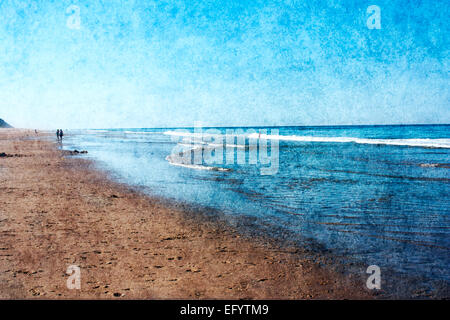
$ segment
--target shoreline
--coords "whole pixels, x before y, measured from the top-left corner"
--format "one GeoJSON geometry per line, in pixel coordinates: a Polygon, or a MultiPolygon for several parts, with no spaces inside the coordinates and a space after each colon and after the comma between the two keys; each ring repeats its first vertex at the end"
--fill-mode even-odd
{"type": "Polygon", "coordinates": [[[210,220],[177,204],[164,205],[165,201],[146,195],[132,187],[111,180],[107,173],[97,169],[91,160],[63,156],[51,134],[17,129],[1,129],[0,134],[0,151],[14,156],[0,159],[0,235],[2,243],[0,253],[0,298],[5,299],[208,299],[369,299],[382,296],[382,292],[369,291],[365,286],[366,274],[345,275],[336,271],[320,259],[312,261],[301,248],[277,246],[273,241],[243,236],[219,218],[210,220]],[[69,265],[78,265],[81,270],[81,290],[69,290],[66,286],[67,277],[66,270],[69,265]]]}

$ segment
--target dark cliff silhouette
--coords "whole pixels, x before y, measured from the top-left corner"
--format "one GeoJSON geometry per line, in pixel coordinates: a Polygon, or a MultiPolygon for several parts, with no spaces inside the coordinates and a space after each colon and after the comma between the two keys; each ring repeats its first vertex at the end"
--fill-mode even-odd
{"type": "Polygon", "coordinates": [[[5,120],[0,119],[0,128],[11,128],[13,127],[4,121],[5,120]]]}

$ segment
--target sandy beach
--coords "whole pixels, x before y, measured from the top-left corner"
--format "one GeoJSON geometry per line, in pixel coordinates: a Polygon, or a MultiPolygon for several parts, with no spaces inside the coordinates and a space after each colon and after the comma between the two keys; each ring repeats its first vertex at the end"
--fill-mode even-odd
{"type": "Polygon", "coordinates": [[[351,277],[336,272],[319,261],[309,261],[299,248],[282,248],[269,241],[247,239],[225,224],[195,218],[180,210],[165,205],[160,201],[110,179],[107,173],[96,169],[91,161],[65,154],[59,149],[54,134],[12,129],[0,129],[0,174],[0,299],[11,299],[223,299],[369,299],[375,296],[365,288],[365,283],[359,275],[351,277]],[[65,284],[69,276],[66,271],[71,264],[81,268],[81,290],[69,290],[65,284]]]}

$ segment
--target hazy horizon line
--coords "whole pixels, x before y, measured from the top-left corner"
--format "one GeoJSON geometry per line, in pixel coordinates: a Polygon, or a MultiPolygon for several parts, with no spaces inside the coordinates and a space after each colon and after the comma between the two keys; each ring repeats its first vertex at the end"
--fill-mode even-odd
{"type": "MultiPolygon", "coordinates": [[[[138,129],[189,129],[198,127],[199,128],[268,128],[291,127],[372,127],[395,126],[449,126],[450,123],[429,123],[411,124],[405,123],[407,124],[341,124],[319,125],[253,125],[244,125],[240,126],[236,125],[228,126],[213,126],[209,125],[201,126],[174,126],[152,127],[109,127],[91,128],[66,128],[63,130],[108,130],[131,129],[129,130],[138,129]]],[[[49,130],[54,130],[58,128],[37,128],[33,127],[27,128],[14,127],[13,125],[12,129],[24,129],[33,130],[37,129],[46,131],[49,130]]]]}

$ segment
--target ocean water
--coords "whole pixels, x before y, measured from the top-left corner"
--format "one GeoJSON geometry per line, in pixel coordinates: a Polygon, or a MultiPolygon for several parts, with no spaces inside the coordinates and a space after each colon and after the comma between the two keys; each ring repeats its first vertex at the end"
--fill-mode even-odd
{"type": "Polygon", "coordinates": [[[64,142],[64,148],[88,150],[88,156],[116,174],[117,178],[134,186],[141,186],[151,194],[207,208],[214,208],[230,218],[238,216],[246,217],[256,224],[276,227],[277,233],[267,235],[281,240],[286,237],[305,242],[311,241],[344,257],[354,259],[368,266],[374,264],[381,268],[434,280],[450,281],[449,265],[450,255],[450,125],[418,125],[414,126],[349,126],[315,127],[227,128],[193,128],[84,130],[70,131],[64,142]],[[270,168],[268,173],[261,169],[270,168]]]}

